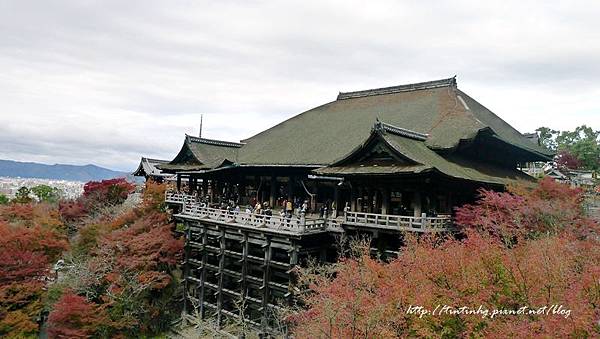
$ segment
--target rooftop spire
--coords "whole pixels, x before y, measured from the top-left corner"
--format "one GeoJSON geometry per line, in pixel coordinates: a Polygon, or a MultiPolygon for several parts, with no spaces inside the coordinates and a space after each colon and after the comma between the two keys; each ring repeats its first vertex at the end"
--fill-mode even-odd
{"type": "Polygon", "coordinates": [[[199,138],[202,138],[202,130],[203,118],[203,114],[201,114],[201,119],[199,129],[199,138]]]}

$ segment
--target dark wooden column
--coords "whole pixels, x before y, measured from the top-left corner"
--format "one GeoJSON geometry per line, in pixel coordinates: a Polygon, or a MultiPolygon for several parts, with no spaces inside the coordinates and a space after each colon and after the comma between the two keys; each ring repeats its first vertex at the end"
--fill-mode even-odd
{"type": "Polygon", "coordinates": [[[208,243],[208,233],[206,227],[202,227],[202,246],[201,250],[202,256],[202,263],[200,281],[201,279],[200,286],[200,293],[199,297],[200,307],[200,315],[203,319],[205,315],[205,305],[204,305],[206,289],[205,287],[206,277],[208,273],[206,266],[208,259],[208,255],[206,247],[208,243]]]}
{"type": "Polygon", "coordinates": [[[421,217],[421,211],[422,207],[421,198],[421,194],[419,191],[415,191],[413,195],[412,207],[414,211],[414,217],[421,217]]]}
{"type": "Polygon", "coordinates": [[[271,207],[271,208],[275,207],[276,198],[275,194],[276,196],[277,177],[273,175],[270,179],[270,189],[269,203],[271,207]]]}
{"type": "Polygon", "coordinates": [[[382,214],[389,214],[389,205],[390,195],[390,191],[388,187],[383,187],[381,193],[382,191],[382,214]]]}
{"type": "Polygon", "coordinates": [[[223,316],[222,317],[223,301],[223,279],[224,275],[223,273],[225,262],[226,239],[225,236],[225,229],[221,228],[219,237],[220,249],[219,254],[218,289],[217,294],[218,292],[217,299],[217,326],[219,329],[222,324],[223,316]]]}
{"type": "Polygon", "coordinates": [[[183,269],[184,277],[184,292],[185,294],[183,300],[183,312],[189,314],[191,310],[188,305],[188,293],[190,284],[188,280],[190,269],[190,265],[189,261],[190,257],[190,246],[189,242],[191,241],[191,230],[190,226],[188,222],[184,221],[184,225],[186,232],[184,247],[184,265],[183,269]]]}
{"type": "Polygon", "coordinates": [[[261,323],[262,327],[266,329],[268,327],[269,305],[269,301],[270,289],[269,285],[270,279],[270,265],[272,248],[271,247],[271,241],[270,237],[267,237],[262,245],[264,253],[263,270],[262,287],[261,285],[262,293],[262,297],[261,304],[263,315],[261,323]]]}
{"type": "Polygon", "coordinates": [[[333,219],[334,218],[336,218],[338,214],[338,209],[340,208],[339,193],[339,186],[336,182],[336,184],[334,184],[334,195],[333,199],[332,206],[330,206],[333,219]]]}
{"type": "Polygon", "coordinates": [[[288,196],[285,198],[289,199],[293,199],[294,197],[294,182],[295,178],[293,176],[289,176],[288,179],[287,192],[288,196]]]}
{"type": "Polygon", "coordinates": [[[202,196],[205,197],[208,195],[208,180],[205,178],[203,178],[202,181],[202,196]]]}

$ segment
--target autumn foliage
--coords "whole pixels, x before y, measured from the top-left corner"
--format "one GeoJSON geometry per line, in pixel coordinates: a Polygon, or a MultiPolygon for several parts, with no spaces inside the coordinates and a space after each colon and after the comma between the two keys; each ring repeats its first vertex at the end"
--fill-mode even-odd
{"type": "Polygon", "coordinates": [[[583,196],[583,191],[557,182],[550,178],[543,178],[535,188],[524,185],[509,187],[507,192],[499,192],[484,190],[480,190],[480,198],[475,204],[464,206],[456,210],[456,221],[462,230],[471,229],[487,233],[506,242],[513,242],[519,239],[536,237],[546,234],[557,234],[564,231],[568,231],[579,236],[586,236],[599,231],[597,223],[585,216],[582,206],[583,196]]]}
{"type": "MultiPolygon", "coordinates": [[[[103,310],[104,320],[96,326],[89,325],[91,333],[95,336],[130,336],[157,333],[166,329],[175,315],[171,310],[171,305],[176,288],[173,272],[181,255],[183,242],[173,237],[173,227],[163,210],[164,186],[152,183],[148,183],[141,203],[134,208],[123,211],[107,219],[104,214],[90,220],[82,226],[74,240],[76,252],[79,256],[73,259],[73,268],[51,288],[61,291],[66,290],[84,298],[89,306],[103,310]],[[156,195],[161,195],[160,202],[156,195]]],[[[66,333],[73,328],[72,323],[61,321],[48,323],[52,333],[66,333]]],[[[70,319],[75,316],[55,306],[50,314],[50,319],[70,319]]]]}
{"type": "Polygon", "coordinates": [[[98,182],[92,181],[85,184],[83,190],[83,195],[79,200],[86,208],[86,210],[90,211],[96,208],[109,205],[116,205],[124,202],[130,193],[134,191],[135,186],[124,179],[126,178],[118,178],[114,179],[103,180],[98,182]]]}
{"type": "MultiPolygon", "coordinates": [[[[21,225],[16,218],[15,210],[9,208],[10,220],[14,221],[15,225],[0,221],[0,335],[11,336],[31,335],[36,333],[38,329],[38,323],[43,307],[43,298],[45,281],[49,274],[51,265],[68,247],[67,238],[57,230],[37,222],[29,227],[21,225]]],[[[25,213],[28,223],[40,217],[34,217],[33,212],[29,210],[25,213]]]]}
{"type": "Polygon", "coordinates": [[[54,309],[48,320],[48,336],[55,338],[89,338],[104,324],[109,321],[103,310],[96,305],[90,302],[84,297],[77,295],[70,291],[66,291],[54,306],[54,309]]]}
{"type": "Polygon", "coordinates": [[[172,231],[173,226],[164,210],[164,186],[148,183],[141,203],[129,206],[123,203],[133,190],[133,186],[122,179],[88,183],[81,197],[72,201],[15,203],[0,206],[0,337],[37,337],[40,325],[48,315],[47,327],[49,338],[119,337],[157,334],[165,330],[178,312],[172,311],[176,286],[174,272],[182,250],[182,241],[175,238],[172,231]],[[64,263],[57,266],[58,272],[51,270],[60,258],[64,263]]]}
{"type": "Polygon", "coordinates": [[[385,262],[372,257],[366,243],[359,247],[358,254],[343,259],[332,267],[313,267],[300,272],[300,284],[309,288],[302,298],[305,307],[288,318],[296,337],[325,338],[478,337],[597,337],[600,333],[600,247],[596,223],[581,216],[580,192],[545,179],[536,187],[517,186],[506,193],[481,191],[481,198],[475,205],[462,207],[457,212],[463,238],[420,237],[408,236],[398,258],[385,262]],[[492,315],[493,310],[516,311],[521,309],[532,313],[492,315]],[[549,313],[539,312],[545,306],[549,313]],[[437,309],[437,314],[426,314],[437,309]]]}

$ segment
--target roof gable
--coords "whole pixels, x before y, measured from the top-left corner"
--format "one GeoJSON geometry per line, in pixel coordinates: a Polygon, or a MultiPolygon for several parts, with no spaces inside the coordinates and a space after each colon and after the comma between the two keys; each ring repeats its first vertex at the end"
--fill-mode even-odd
{"type": "Polygon", "coordinates": [[[166,170],[173,171],[180,171],[205,170],[214,168],[220,165],[226,161],[233,162],[237,161],[238,151],[243,144],[233,142],[210,139],[200,138],[186,135],[184,143],[181,149],[175,158],[167,164],[161,165],[159,167],[166,170]]]}
{"type": "Polygon", "coordinates": [[[510,169],[484,164],[476,163],[460,158],[452,159],[444,157],[427,147],[426,142],[418,133],[406,133],[406,129],[400,128],[387,124],[377,122],[374,126],[369,137],[363,144],[341,159],[328,166],[317,169],[313,172],[321,175],[336,176],[361,175],[386,175],[408,173],[419,173],[433,171],[447,176],[465,180],[503,185],[518,179],[527,180],[531,178],[516,169],[510,169]],[[364,161],[371,154],[379,152],[394,154],[395,158],[385,162],[364,161]]]}
{"type": "Polygon", "coordinates": [[[156,166],[170,162],[165,160],[154,159],[142,157],[139,164],[137,169],[131,175],[138,176],[167,176],[167,174],[163,174],[161,170],[156,166]]]}

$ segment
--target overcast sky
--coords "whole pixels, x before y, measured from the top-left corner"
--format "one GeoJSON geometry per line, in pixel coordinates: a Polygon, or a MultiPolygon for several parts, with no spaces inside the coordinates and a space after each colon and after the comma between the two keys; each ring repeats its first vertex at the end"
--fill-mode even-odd
{"type": "Polygon", "coordinates": [[[204,112],[203,137],[239,141],[305,110],[335,100],[338,91],[349,91],[457,76],[459,87],[524,133],[543,125],[558,129],[571,129],[583,123],[600,130],[600,1],[496,1],[415,1],[267,1],[50,1],[0,0],[0,158],[48,163],[95,164],[121,170],[134,170],[141,155],[171,160],[181,147],[184,133],[197,135],[200,116],[204,112]]]}

